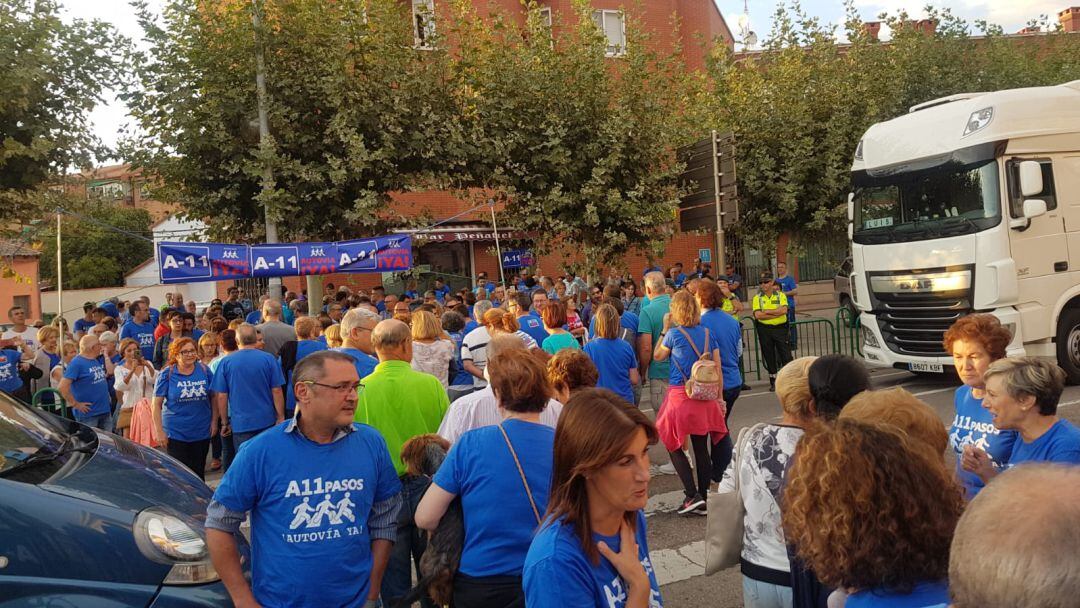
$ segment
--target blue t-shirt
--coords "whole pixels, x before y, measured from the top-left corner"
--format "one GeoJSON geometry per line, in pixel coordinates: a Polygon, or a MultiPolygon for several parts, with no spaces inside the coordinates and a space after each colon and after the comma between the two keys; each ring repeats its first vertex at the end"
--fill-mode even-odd
{"type": "Polygon", "coordinates": [[[720,349],[720,344],[718,338],[712,331],[708,331],[708,342],[706,346],[706,328],[700,324],[692,327],[682,327],[694,342],[692,346],[677,326],[671,328],[664,338],[662,344],[671,351],[670,356],[671,361],[669,379],[669,386],[685,386],[686,378],[685,374],[690,374],[693,365],[700,358],[693,347],[703,354],[709,354],[715,349],[720,349]]]}
{"type": "Polygon", "coordinates": [[[63,373],[63,377],[72,381],[71,387],[72,395],[77,402],[85,402],[90,404],[89,410],[85,413],[72,409],[75,418],[80,421],[91,417],[111,413],[107,376],[104,364],[95,359],[90,359],[80,355],[75,355],[63,373]]]}
{"type": "Polygon", "coordinates": [[[201,337],[206,333],[197,327],[192,329],[191,336],[194,341],[195,341],[197,345],[201,337]]]}
{"type": "Polygon", "coordinates": [[[107,300],[98,304],[98,307],[103,308],[109,314],[107,315],[115,319],[119,319],[119,311],[117,307],[113,302],[107,300]]]}
{"type": "Polygon", "coordinates": [[[119,337],[121,341],[128,338],[135,340],[138,344],[143,358],[147,361],[153,361],[154,355],[154,346],[155,342],[154,335],[156,324],[152,321],[142,324],[138,324],[129,319],[121,328],[119,337]]]}
{"type": "Polygon", "coordinates": [[[472,387],[473,383],[473,376],[464,369],[461,358],[461,350],[465,332],[449,332],[449,335],[453,341],[455,346],[455,357],[458,368],[457,374],[449,382],[449,386],[465,386],[472,387]]]}
{"type": "Polygon", "coordinates": [[[926,582],[917,584],[911,593],[903,594],[890,591],[880,587],[860,591],[853,593],[847,597],[845,608],[944,608],[950,604],[947,582],[940,582],[926,582]]]}
{"type": "Polygon", "coordinates": [[[375,368],[378,364],[378,360],[358,349],[347,347],[340,347],[333,350],[345,353],[353,357],[358,375],[361,380],[367,376],[373,373],[375,368]]]}
{"type": "Polygon", "coordinates": [[[289,420],[245,443],[214,494],[214,499],[231,511],[251,513],[252,591],[263,606],[293,606],[319,608],[330,606],[362,606],[367,599],[372,561],[368,521],[373,504],[393,497],[401,488],[384,440],[374,428],[354,423],[352,432],[328,445],[312,442],[297,429],[285,433],[289,420]]]}
{"type": "Polygon", "coordinates": [[[149,318],[149,322],[155,327],[157,326],[160,320],[160,313],[158,309],[154,308],[148,308],[149,318]]]}
{"type": "MultiPolygon", "coordinates": [[[[301,340],[297,342],[295,360],[297,364],[305,357],[315,352],[327,350],[328,346],[323,342],[317,340],[301,340]]],[[[287,382],[284,390],[286,397],[286,413],[294,411],[296,406],[296,400],[293,379],[293,370],[290,370],[287,376],[287,382]]]]}
{"type": "Polygon", "coordinates": [[[261,323],[262,319],[261,310],[256,310],[247,314],[245,318],[245,322],[249,324],[256,325],[261,323]]]}
{"type": "Polygon", "coordinates": [[[221,359],[216,370],[213,374],[210,390],[217,393],[227,393],[230,423],[234,432],[249,432],[261,430],[274,425],[277,419],[272,390],[286,384],[280,365],[275,357],[259,349],[245,348],[236,351],[221,359]]]}
{"type": "MultiPolygon", "coordinates": [[[[474,577],[520,575],[537,522],[512,456],[498,427],[490,426],[468,431],[455,443],[433,479],[433,483],[450,493],[461,496],[465,527],[465,540],[459,569],[463,574],[474,577]]],[[[553,460],[554,429],[542,424],[510,419],[502,423],[516,451],[538,509],[542,516],[548,501],[553,460]]]]}
{"type": "Polygon", "coordinates": [[[21,351],[5,349],[0,351],[0,390],[11,393],[21,388],[23,384],[18,368],[22,355],[21,351]]]}
{"type": "Polygon", "coordinates": [[[633,348],[624,340],[618,339],[596,338],[587,343],[583,349],[597,367],[599,374],[597,386],[611,390],[631,404],[635,403],[633,387],[630,381],[629,370],[638,368],[638,360],[633,348]]]}
{"type": "MultiPolygon", "coordinates": [[[[527,554],[523,576],[523,586],[527,608],[624,608],[628,597],[628,589],[613,565],[601,555],[595,565],[583,550],[580,539],[573,525],[560,518],[547,524],[535,537],[527,554]]],[[[662,601],[659,588],[649,555],[644,514],[638,511],[635,535],[640,561],[649,577],[651,589],[650,608],[662,608],[662,601]]],[[[620,535],[606,536],[593,532],[593,542],[604,541],[616,554],[621,549],[620,535]]]]}
{"type": "Polygon", "coordinates": [[[201,441],[211,437],[210,429],[212,416],[212,406],[210,398],[210,388],[213,376],[208,367],[197,362],[192,373],[185,375],[180,372],[175,365],[167,367],[159,373],[155,382],[154,397],[164,397],[162,413],[162,425],[168,438],[188,442],[201,441]]]}
{"type": "MultiPolygon", "coordinates": [[[[463,335],[467,335],[473,330],[480,326],[480,324],[474,320],[468,319],[465,324],[463,331],[463,335]]],[[[470,306],[470,316],[472,313],[472,309],[470,306]]]]}
{"type": "Polygon", "coordinates": [[[992,413],[982,406],[982,400],[973,396],[971,386],[962,386],[956,390],[954,398],[955,410],[954,419],[949,431],[949,444],[956,456],[956,468],[958,479],[963,486],[968,500],[972,500],[985,485],[977,474],[963,470],[961,464],[964,446],[972,445],[983,450],[989,455],[996,466],[1001,467],[1008,463],[1017,435],[1016,431],[999,429],[994,426],[992,413]]]}
{"type": "Polygon", "coordinates": [[[541,318],[530,311],[530,313],[517,318],[521,330],[530,336],[541,346],[544,340],[550,335],[545,329],[541,318]]]}
{"type": "Polygon", "coordinates": [[[739,363],[743,347],[742,338],[742,326],[738,320],[721,310],[711,309],[701,315],[701,325],[709,329],[710,336],[715,336],[720,344],[721,369],[723,377],[723,384],[725,389],[731,389],[742,385],[742,377],[739,367],[739,363]]]}
{"type": "Polygon", "coordinates": [[[76,334],[81,333],[79,332],[85,333],[89,331],[95,324],[93,320],[88,321],[83,318],[78,318],[73,324],[73,329],[76,334]]]}
{"type": "Polygon", "coordinates": [[[446,296],[450,294],[451,290],[448,285],[443,285],[442,287],[434,289],[437,298],[440,302],[444,300],[446,296]]]}
{"type": "Polygon", "coordinates": [[[1066,464],[1080,464],[1080,429],[1067,420],[1061,418],[1046,432],[1040,437],[1029,443],[1024,442],[1022,438],[1018,436],[1013,446],[1013,450],[1008,462],[1009,468],[1026,462],[1050,462],[1066,464]]]}
{"type": "MultiPolygon", "coordinates": [[[[789,275],[781,278],[776,278],[775,281],[778,286],[784,292],[792,291],[797,288],[797,284],[794,278],[789,275]]],[[[787,296],[789,310],[796,308],[796,296],[787,296]]]]}
{"type": "MultiPolygon", "coordinates": [[[[636,334],[640,320],[638,315],[634,313],[625,311],[620,317],[620,327],[627,329],[636,334]]],[[[591,338],[595,337],[595,315],[590,320],[588,330],[588,336],[591,338]]]]}
{"type": "MultiPolygon", "coordinates": [[[[684,273],[679,273],[673,280],[674,286],[679,289],[685,282],[688,276],[684,273]]],[[[666,279],[670,279],[670,277],[665,277],[666,279]]]]}

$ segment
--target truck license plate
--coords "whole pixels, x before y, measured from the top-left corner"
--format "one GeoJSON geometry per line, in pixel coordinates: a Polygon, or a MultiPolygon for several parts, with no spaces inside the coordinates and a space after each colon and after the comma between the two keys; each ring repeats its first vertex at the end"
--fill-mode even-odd
{"type": "Polygon", "coordinates": [[[924,372],[943,373],[943,365],[939,363],[924,363],[914,362],[909,364],[909,370],[913,372],[924,372]]]}

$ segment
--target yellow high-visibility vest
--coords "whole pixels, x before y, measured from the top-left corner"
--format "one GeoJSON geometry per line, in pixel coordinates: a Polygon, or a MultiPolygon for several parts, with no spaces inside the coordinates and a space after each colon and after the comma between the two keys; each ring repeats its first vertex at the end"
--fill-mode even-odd
{"type": "MultiPolygon", "coordinates": [[[[754,296],[752,303],[752,311],[764,311],[775,310],[779,308],[788,306],[788,301],[786,295],[782,292],[778,290],[771,296],[760,293],[754,296]]],[[[760,323],[768,325],[777,325],[787,323],[787,318],[783,316],[766,319],[755,319],[760,323]]]]}

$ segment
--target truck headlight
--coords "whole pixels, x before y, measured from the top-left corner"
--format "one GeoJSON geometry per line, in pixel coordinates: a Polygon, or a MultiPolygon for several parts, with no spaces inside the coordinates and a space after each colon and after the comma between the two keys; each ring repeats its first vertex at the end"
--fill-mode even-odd
{"type": "Polygon", "coordinates": [[[872,348],[880,348],[880,344],[875,335],[871,330],[864,326],[863,325],[860,329],[862,339],[864,346],[872,348]]]}
{"type": "Polygon", "coordinates": [[[136,543],[143,555],[152,561],[173,566],[164,580],[164,584],[182,585],[207,583],[217,581],[219,577],[211,563],[204,533],[199,526],[163,509],[152,507],[139,513],[135,520],[134,531],[136,543]]]}

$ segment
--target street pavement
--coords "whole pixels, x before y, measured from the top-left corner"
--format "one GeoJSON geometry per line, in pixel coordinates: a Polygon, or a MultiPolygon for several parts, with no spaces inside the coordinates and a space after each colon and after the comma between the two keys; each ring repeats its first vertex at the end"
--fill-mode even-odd
{"type": "MultiPolygon", "coordinates": [[[[646,510],[649,546],[665,606],[669,608],[742,608],[742,579],[737,567],[708,577],[704,576],[705,549],[704,540],[706,518],[699,515],[680,516],[674,512],[684,496],[677,476],[660,474],[657,467],[670,461],[661,444],[650,449],[653,475],[650,487],[650,498],[646,510]]],[[[878,369],[871,372],[874,388],[902,387],[932,407],[945,425],[949,425],[953,417],[953,394],[959,383],[954,374],[938,376],[917,376],[905,371],[878,369]]],[[[774,393],[769,392],[767,382],[751,382],[752,390],[743,393],[736,401],[730,422],[732,435],[737,435],[739,429],[761,422],[779,421],[781,410],[774,393]]],[[[1067,387],[1059,405],[1059,414],[1080,426],[1080,386],[1067,387]]],[[[645,390],[641,406],[651,418],[654,413],[645,390]]],[[[220,472],[207,473],[207,483],[215,488],[220,478],[220,472]]]]}

